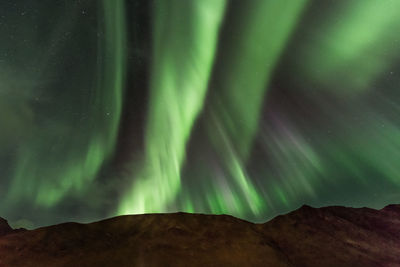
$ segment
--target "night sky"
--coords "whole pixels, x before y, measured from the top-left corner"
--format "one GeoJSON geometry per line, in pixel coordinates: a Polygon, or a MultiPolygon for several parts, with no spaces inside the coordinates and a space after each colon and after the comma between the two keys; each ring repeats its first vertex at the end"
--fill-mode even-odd
{"type": "Polygon", "coordinates": [[[0,0],[0,216],[8,219],[13,226],[32,228],[67,221],[87,222],[117,215],[179,211],[233,215],[250,221],[261,222],[306,204],[318,207],[332,205],[380,208],[389,203],[400,203],[400,1],[384,0],[279,0],[203,0],[199,1],[165,0],[67,0],[0,0]]]}

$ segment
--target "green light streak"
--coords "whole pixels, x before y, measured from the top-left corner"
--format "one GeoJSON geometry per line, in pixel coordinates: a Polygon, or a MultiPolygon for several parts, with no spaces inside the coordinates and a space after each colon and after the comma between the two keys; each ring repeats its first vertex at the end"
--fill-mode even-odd
{"type": "Polygon", "coordinates": [[[97,83],[93,97],[87,105],[89,106],[88,115],[90,122],[84,125],[79,125],[69,113],[59,110],[55,112],[56,120],[46,128],[34,128],[31,135],[19,151],[10,190],[4,203],[16,202],[25,199],[32,199],[36,205],[44,207],[51,207],[57,204],[68,193],[72,192],[76,194],[83,193],[85,189],[96,176],[103,163],[111,154],[115,146],[122,106],[121,101],[124,87],[125,65],[125,38],[126,32],[125,27],[124,4],[123,0],[110,1],[104,0],[105,36],[105,45],[99,44],[99,52],[104,54],[98,57],[99,71],[98,76],[102,77],[97,83]],[[68,138],[69,142],[64,142],[64,138],[68,138]]]}
{"type": "Polygon", "coordinates": [[[214,57],[219,29],[224,13],[225,1],[219,0],[185,1],[175,0],[166,2],[160,0],[155,2],[154,9],[153,60],[149,112],[146,133],[146,143],[145,166],[130,190],[122,200],[119,210],[119,214],[165,211],[165,207],[175,198],[180,189],[180,171],[185,158],[185,148],[195,121],[202,108],[214,57]]]}
{"type": "Polygon", "coordinates": [[[212,210],[220,210],[241,216],[250,208],[253,214],[258,214],[265,206],[262,197],[258,194],[246,172],[244,166],[252,146],[252,142],[258,127],[260,113],[266,89],[277,61],[286,44],[289,37],[307,1],[246,1],[240,11],[241,17],[235,21],[235,34],[222,52],[224,56],[220,59],[224,64],[221,73],[217,73],[218,79],[219,95],[212,95],[212,105],[210,111],[212,121],[208,125],[209,136],[223,160],[223,164],[230,176],[234,178],[234,182],[241,192],[240,197],[234,197],[244,202],[240,205],[224,205],[237,208],[233,209],[224,209],[220,202],[231,202],[232,198],[228,197],[223,200],[209,201],[212,210]]]}

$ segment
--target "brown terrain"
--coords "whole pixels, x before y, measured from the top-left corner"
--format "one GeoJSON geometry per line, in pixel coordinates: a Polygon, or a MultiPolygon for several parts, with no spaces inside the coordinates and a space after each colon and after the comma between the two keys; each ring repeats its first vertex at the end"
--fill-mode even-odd
{"type": "Polygon", "coordinates": [[[255,224],[225,215],[209,215],[178,213],[172,214],[157,214],[122,216],[88,224],[67,223],[31,230],[12,230],[5,220],[0,219],[0,266],[275,266],[333,266],[337,267],[348,266],[400,266],[400,205],[390,205],[380,210],[365,208],[351,208],[339,207],[313,208],[305,206],[288,214],[279,216],[264,224],[255,224]]]}

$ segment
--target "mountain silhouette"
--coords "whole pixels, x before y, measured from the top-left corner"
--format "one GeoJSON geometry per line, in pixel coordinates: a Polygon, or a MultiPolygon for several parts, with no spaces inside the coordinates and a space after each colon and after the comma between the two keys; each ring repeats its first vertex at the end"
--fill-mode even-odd
{"type": "Polygon", "coordinates": [[[132,215],[120,216],[89,224],[67,223],[31,230],[12,230],[4,219],[0,219],[0,266],[275,266],[400,266],[400,205],[390,205],[380,210],[365,208],[351,208],[336,206],[320,208],[305,206],[287,214],[278,216],[264,224],[255,224],[227,215],[211,215],[180,213],[132,215]]]}

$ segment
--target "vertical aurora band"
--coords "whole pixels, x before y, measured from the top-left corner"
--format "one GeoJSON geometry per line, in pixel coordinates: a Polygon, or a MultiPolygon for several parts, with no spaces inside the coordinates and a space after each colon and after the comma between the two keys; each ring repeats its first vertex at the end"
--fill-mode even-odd
{"type": "Polygon", "coordinates": [[[265,206],[263,198],[256,190],[250,178],[246,173],[245,165],[252,147],[254,137],[258,129],[260,113],[267,88],[275,66],[299,17],[307,2],[308,1],[249,1],[241,3],[240,14],[234,23],[235,34],[230,35],[221,57],[219,61],[224,64],[216,73],[218,78],[215,85],[218,89],[215,94],[211,94],[211,106],[208,111],[211,119],[207,124],[209,137],[222,160],[222,166],[226,171],[226,179],[233,179],[233,181],[224,182],[224,188],[218,188],[221,183],[216,183],[214,193],[206,195],[207,201],[213,213],[227,213],[242,216],[249,210],[254,214],[258,215],[265,206]]]}
{"type": "MultiPolygon", "coordinates": [[[[67,194],[73,192],[77,194],[82,193],[85,189],[96,176],[104,161],[110,156],[114,149],[117,135],[122,107],[122,97],[124,88],[126,36],[125,27],[124,0],[104,0],[101,8],[100,17],[104,17],[104,25],[98,25],[104,28],[105,39],[100,39],[97,54],[98,73],[95,77],[101,77],[91,90],[93,93],[87,104],[88,108],[87,112],[90,122],[79,126],[70,117],[65,121],[65,125],[55,125],[59,128],[34,128],[31,136],[18,152],[14,176],[3,208],[6,209],[7,203],[14,202],[24,199],[33,199],[36,205],[44,207],[53,207],[67,194]],[[69,142],[61,142],[64,135],[68,136],[69,142]],[[78,130],[73,127],[79,127],[79,134],[73,135],[78,130]]],[[[54,114],[62,118],[65,114],[61,110],[54,114]]]]}
{"type": "Polygon", "coordinates": [[[135,180],[131,188],[121,202],[119,214],[165,211],[166,206],[175,199],[181,188],[180,179],[180,171],[185,158],[186,145],[190,136],[192,128],[199,113],[202,109],[216,50],[217,39],[226,4],[224,0],[183,1],[178,0],[166,1],[159,0],[154,3],[153,47],[153,57],[150,96],[146,133],[144,166],[141,172],[135,175],[135,180]]]}

